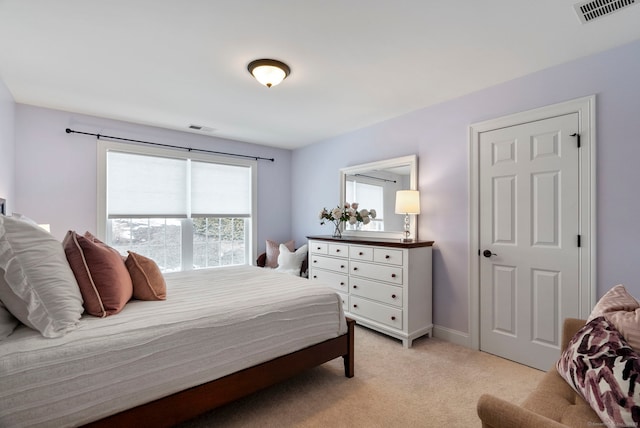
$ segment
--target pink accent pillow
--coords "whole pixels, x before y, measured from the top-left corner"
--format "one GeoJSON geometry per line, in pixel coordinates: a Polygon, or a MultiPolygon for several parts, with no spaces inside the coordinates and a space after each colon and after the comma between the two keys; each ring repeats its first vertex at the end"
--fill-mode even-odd
{"type": "Polygon", "coordinates": [[[133,286],[133,297],[139,300],[155,301],[156,300],[166,300],[166,282],[160,270],[155,261],[151,259],[138,254],[134,252],[128,251],[128,255],[125,264],[132,280],[133,286]]]}
{"type": "MultiPolygon", "coordinates": [[[[266,240],[266,256],[265,267],[275,268],[278,267],[278,257],[280,253],[279,246],[280,244],[274,241],[266,240]]],[[[288,241],[283,244],[292,252],[293,252],[295,248],[295,243],[293,239],[288,241]]]]}
{"type": "Polygon", "coordinates": [[[623,337],[634,350],[640,351],[640,303],[632,296],[627,291],[623,285],[617,285],[606,293],[598,302],[592,311],[588,319],[588,322],[598,317],[603,316],[618,330],[623,337]]]}
{"type": "Polygon", "coordinates": [[[98,240],[90,234],[82,237],[73,231],[69,231],[63,241],[63,245],[67,259],[76,278],[83,298],[85,311],[93,316],[104,317],[120,312],[133,295],[133,287],[131,278],[119,252],[98,240]]]}

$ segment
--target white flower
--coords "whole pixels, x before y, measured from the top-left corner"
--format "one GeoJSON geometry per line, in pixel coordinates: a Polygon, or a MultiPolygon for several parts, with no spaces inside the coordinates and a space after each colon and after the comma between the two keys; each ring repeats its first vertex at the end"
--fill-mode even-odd
{"type": "Polygon", "coordinates": [[[368,224],[369,224],[371,220],[370,217],[366,216],[368,217],[363,217],[363,224],[367,225],[368,224]]]}
{"type": "Polygon", "coordinates": [[[331,214],[333,217],[333,218],[337,220],[341,218],[342,214],[342,209],[338,207],[337,207],[332,210],[331,214]]]}
{"type": "Polygon", "coordinates": [[[353,225],[354,224],[357,222],[357,218],[354,216],[350,216],[348,222],[349,220],[349,224],[353,225]]]}
{"type": "Polygon", "coordinates": [[[325,209],[327,208],[323,208],[321,212],[319,214],[319,219],[323,219],[325,215],[329,214],[327,213],[329,212],[325,209]]]}
{"type": "Polygon", "coordinates": [[[360,216],[364,218],[369,216],[369,211],[367,209],[363,209],[361,210],[360,211],[360,216]]]}
{"type": "Polygon", "coordinates": [[[359,205],[357,202],[355,202],[351,204],[351,206],[354,210],[358,210],[357,209],[359,205]]]}
{"type": "Polygon", "coordinates": [[[369,215],[373,218],[375,219],[377,215],[376,211],[375,209],[371,209],[369,212],[369,215]]]}

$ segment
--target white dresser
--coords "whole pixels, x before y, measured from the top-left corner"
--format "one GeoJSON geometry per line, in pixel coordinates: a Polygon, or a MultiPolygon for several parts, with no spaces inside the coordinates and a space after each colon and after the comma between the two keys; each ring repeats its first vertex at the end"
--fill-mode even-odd
{"type": "Polygon", "coordinates": [[[309,279],[317,281],[321,281],[338,292],[342,299],[345,312],[347,316],[354,319],[360,324],[402,340],[404,347],[411,347],[413,340],[426,334],[432,336],[432,249],[433,241],[417,241],[404,243],[397,240],[392,240],[351,237],[335,238],[328,236],[309,236],[309,279]]]}

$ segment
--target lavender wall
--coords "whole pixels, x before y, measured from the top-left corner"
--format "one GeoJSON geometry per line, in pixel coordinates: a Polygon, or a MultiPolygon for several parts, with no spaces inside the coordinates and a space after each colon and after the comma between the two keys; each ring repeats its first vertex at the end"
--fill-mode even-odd
{"type": "Polygon", "coordinates": [[[274,158],[276,162],[258,161],[258,251],[264,251],[266,239],[286,240],[291,238],[290,220],[291,190],[290,181],[291,151],[152,127],[18,104],[15,117],[16,149],[15,157],[16,185],[15,210],[42,223],[51,223],[51,233],[60,240],[69,229],[80,231],[96,231],[96,137],[65,133],[66,128],[82,131],[188,147],[274,158]]]}
{"type": "Polygon", "coordinates": [[[15,165],[14,161],[15,157],[14,131],[15,125],[15,104],[12,96],[4,84],[0,79],[0,198],[7,199],[7,212],[11,212],[13,209],[15,182],[15,165]]]}
{"type": "Polygon", "coordinates": [[[640,297],[640,266],[637,246],[640,235],[640,198],[638,193],[640,149],[640,41],[533,74],[444,103],[423,109],[391,120],[294,151],[292,165],[293,201],[296,212],[312,214],[293,217],[293,236],[300,241],[307,235],[331,232],[318,224],[315,214],[323,206],[334,206],[339,198],[338,168],[372,161],[416,153],[419,158],[419,186],[422,196],[423,211],[419,218],[419,238],[435,240],[433,262],[434,308],[434,323],[438,326],[464,333],[469,331],[468,307],[469,245],[469,151],[468,126],[473,123],[593,94],[597,95],[597,289],[599,297],[614,284],[624,283],[634,295],[640,297]]]}

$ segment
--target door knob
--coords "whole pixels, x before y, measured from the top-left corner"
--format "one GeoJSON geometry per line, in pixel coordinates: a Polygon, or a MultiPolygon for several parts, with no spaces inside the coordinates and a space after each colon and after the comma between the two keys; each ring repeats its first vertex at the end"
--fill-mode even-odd
{"type": "Polygon", "coordinates": [[[484,257],[490,258],[492,256],[497,256],[497,254],[493,253],[489,250],[484,250],[483,253],[484,257]]]}

